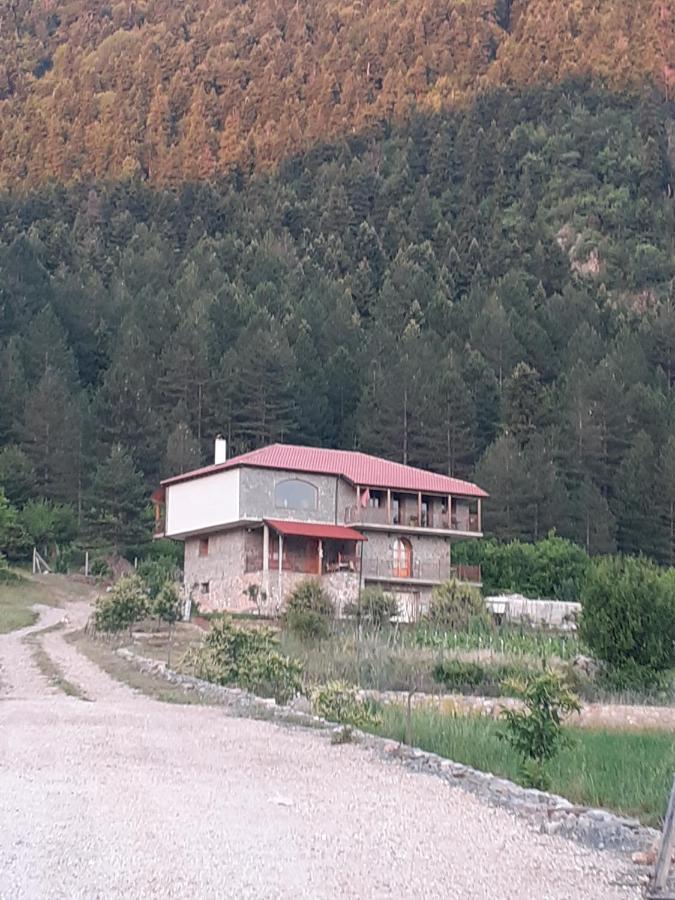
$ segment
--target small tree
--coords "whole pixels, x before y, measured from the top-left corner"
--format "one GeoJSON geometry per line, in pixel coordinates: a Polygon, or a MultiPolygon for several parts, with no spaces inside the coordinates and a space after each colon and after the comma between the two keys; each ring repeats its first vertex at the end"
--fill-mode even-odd
{"type": "Polygon", "coordinates": [[[150,599],[154,601],[167,583],[172,584],[179,580],[180,570],[172,557],[162,556],[157,558],[143,560],[138,566],[137,572],[143,581],[150,599]]]}
{"type": "Polygon", "coordinates": [[[594,564],[588,576],[582,598],[582,611],[580,625],[581,637],[595,655],[620,681],[644,683],[658,679],[660,673],[675,666],[675,574],[672,570],[662,573],[653,563],[641,558],[621,557],[608,557],[599,560],[594,564]]]}
{"type": "Polygon", "coordinates": [[[367,587],[362,590],[360,597],[356,602],[346,604],[344,608],[344,614],[358,618],[363,622],[378,627],[388,624],[399,612],[397,600],[390,594],[385,593],[380,587],[367,587]]]}
{"type": "Polygon", "coordinates": [[[160,622],[164,622],[168,624],[169,637],[167,651],[167,664],[170,665],[171,661],[171,654],[175,624],[179,620],[181,612],[181,605],[179,593],[177,586],[174,582],[169,581],[165,581],[160,588],[152,601],[151,608],[152,613],[160,622]]]}
{"type": "Polygon", "coordinates": [[[427,618],[430,624],[436,627],[454,631],[467,630],[471,625],[488,626],[490,621],[488,612],[479,590],[472,586],[451,579],[433,589],[427,618]]]}
{"type": "Polygon", "coordinates": [[[330,624],[335,615],[334,604],[317,579],[307,579],[299,584],[292,592],[287,602],[285,617],[285,623],[289,630],[304,639],[321,639],[327,637],[330,624]]]}
{"type": "Polygon", "coordinates": [[[94,612],[94,625],[97,631],[115,634],[128,628],[131,637],[131,631],[134,624],[146,616],[148,612],[148,597],[141,579],[136,575],[121,577],[111,590],[97,599],[94,612]]]}
{"type": "Polygon", "coordinates": [[[526,782],[535,788],[546,789],[549,782],[544,767],[568,740],[562,722],[564,716],[580,709],[579,699],[568,688],[556,673],[546,671],[522,681],[514,680],[505,683],[508,691],[524,701],[524,709],[504,709],[501,714],[506,726],[502,735],[514,748],[522,759],[522,773],[526,782]]]}

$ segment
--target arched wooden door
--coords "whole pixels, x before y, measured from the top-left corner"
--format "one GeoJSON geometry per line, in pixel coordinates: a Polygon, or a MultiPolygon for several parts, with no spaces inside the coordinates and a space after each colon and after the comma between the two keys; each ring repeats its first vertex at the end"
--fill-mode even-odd
{"type": "Polygon", "coordinates": [[[412,574],[412,547],[410,542],[404,538],[400,538],[395,540],[392,547],[393,559],[393,576],[400,578],[409,578],[412,574]]]}

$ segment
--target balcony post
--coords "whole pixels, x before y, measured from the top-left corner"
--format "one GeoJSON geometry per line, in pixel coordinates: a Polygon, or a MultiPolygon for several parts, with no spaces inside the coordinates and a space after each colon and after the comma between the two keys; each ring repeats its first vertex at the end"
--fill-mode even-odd
{"type": "Polygon", "coordinates": [[[390,526],[392,523],[392,502],[391,489],[387,489],[387,522],[390,526]]]}
{"type": "Polygon", "coordinates": [[[478,532],[482,534],[482,502],[481,498],[478,498],[477,505],[477,518],[478,532]]]}
{"type": "Polygon", "coordinates": [[[417,515],[418,527],[421,527],[422,523],[422,495],[421,491],[418,491],[417,500],[417,515]]]}
{"type": "Polygon", "coordinates": [[[318,575],[321,576],[322,572],[323,548],[323,542],[320,538],[318,541],[318,575]]]}
{"type": "Polygon", "coordinates": [[[447,502],[448,529],[452,529],[452,498],[451,494],[448,493],[447,502]]]}
{"type": "Polygon", "coordinates": [[[264,522],[263,529],[263,549],[262,572],[262,589],[266,596],[269,597],[269,526],[264,522]]]}
{"type": "Polygon", "coordinates": [[[283,557],[283,536],[280,531],[278,534],[278,607],[281,608],[282,598],[282,579],[283,557]]]}

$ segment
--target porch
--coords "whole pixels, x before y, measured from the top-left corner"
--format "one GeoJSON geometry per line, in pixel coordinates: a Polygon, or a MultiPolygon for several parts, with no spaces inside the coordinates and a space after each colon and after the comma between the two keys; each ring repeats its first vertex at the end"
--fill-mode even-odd
{"type": "Polygon", "coordinates": [[[357,504],[345,508],[345,523],[404,530],[423,529],[475,534],[481,534],[481,498],[465,498],[448,495],[432,495],[419,492],[414,493],[380,489],[357,489],[357,504]]]}
{"type": "Polygon", "coordinates": [[[358,545],[366,539],[358,531],[342,526],[321,525],[280,520],[265,520],[262,530],[252,531],[247,540],[245,551],[245,572],[290,572],[319,577],[341,572],[359,573],[361,556],[358,545]]]}

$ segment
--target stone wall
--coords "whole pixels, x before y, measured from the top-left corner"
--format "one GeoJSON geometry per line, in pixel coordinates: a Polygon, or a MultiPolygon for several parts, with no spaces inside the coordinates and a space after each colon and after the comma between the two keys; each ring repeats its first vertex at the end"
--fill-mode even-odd
{"type": "MultiPolygon", "coordinates": [[[[185,541],[184,587],[204,611],[227,610],[233,612],[258,611],[258,606],[251,598],[247,588],[253,585],[263,589],[263,570],[246,571],[246,550],[262,543],[261,531],[243,528],[208,535],[209,545],[207,556],[199,556],[200,538],[190,538],[185,541]],[[201,587],[208,584],[208,592],[201,587]]],[[[282,597],[280,601],[278,570],[270,569],[268,574],[267,601],[261,608],[266,613],[275,614],[281,611],[286,598],[299,583],[313,576],[304,573],[282,571],[282,597]]],[[[322,583],[340,612],[346,603],[358,598],[359,574],[346,571],[332,573],[321,576],[322,583]]]]}
{"type": "Polygon", "coordinates": [[[340,506],[343,501],[340,496],[338,486],[339,479],[335,476],[302,473],[290,471],[243,467],[240,476],[240,502],[239,506],[240,518],[260,520],[264,518],[291,519],[301,521],[334,523],[343,521],[344,511],[340,506]],[[313,509],[294,509],[275,506],[275,488],[278,483],[289,479],[304,481],[314,486],[317,491],[317,507],[313,509]]]}

